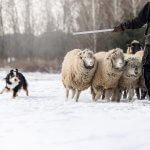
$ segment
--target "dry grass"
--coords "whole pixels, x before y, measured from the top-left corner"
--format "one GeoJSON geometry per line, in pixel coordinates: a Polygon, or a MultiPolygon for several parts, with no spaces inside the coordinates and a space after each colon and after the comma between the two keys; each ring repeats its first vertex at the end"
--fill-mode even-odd
{"type": "Polygon", "coordinates": [[[37,72],[35,71],[44,72],[49,72],[53,73],[60,72],[61,66],[61,61],[57,60],[58,59],[52,60],[44,60],[36,59],[28,60],[30,59],[22,60],[16,60],[12,62],[8,62],[7,60],[0,59],[0,68],[6,68],[4,67],[11,68],[17,68],[23,70],[21,71],[30,72],[37,72]]]}

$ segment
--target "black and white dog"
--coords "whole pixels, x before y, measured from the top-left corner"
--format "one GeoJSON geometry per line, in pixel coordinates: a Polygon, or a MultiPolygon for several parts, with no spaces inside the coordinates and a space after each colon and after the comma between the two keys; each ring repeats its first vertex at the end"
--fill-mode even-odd
{"type": "Polygon", "coordinates": [[[10,70],[10,71],[9,75],[8,73],[5,79],[6,83],[6,86],[5,87],[0,94],[3,94],[3,92],[8,91],[13,91],[13,97],[14,99],[17,95],[18,97],[18,91],[22,89],[22,87],[25,91],[27,96],[28,96],[28,85],[26,80],[23,74],[18,71],[18,69],[14,69],[16,70],[10,70]]]}

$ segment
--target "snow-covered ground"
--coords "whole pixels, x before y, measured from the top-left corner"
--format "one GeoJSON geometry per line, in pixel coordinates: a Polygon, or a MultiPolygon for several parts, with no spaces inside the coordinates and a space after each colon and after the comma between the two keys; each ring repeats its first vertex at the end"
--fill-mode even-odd
{"type": "MultiPolygon", "coordinates": [[[[35,73],[24,73],[29,83],[29,92],[30,96],[26,97],[24,91],[20,92],[19,96],[15,100],[11,99],[12,93],[0,95],[0,150],[150,150],[150,101],[136,101],[132,103],[126,102],[116,103],[96,102],[92,102],[90,94],[88,90],[81,93],[81,96],[78,103],[77,103],[72,100],[66,102],[64,97],[65,97],[63,85],[62,86],[60,75],[35,73]]],[[[6,74],[8,72],[0,71],[0,90],[4,87],[5,83],[2,79],[6,74]]]]}

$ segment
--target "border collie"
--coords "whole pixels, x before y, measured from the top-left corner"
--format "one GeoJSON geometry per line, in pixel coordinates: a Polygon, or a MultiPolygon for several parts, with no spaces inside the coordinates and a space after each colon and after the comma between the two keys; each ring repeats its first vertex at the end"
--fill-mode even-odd
{"type": "Polygon", "coordinates": [[[23,74],[18,71],[18,69],[14,69],[16,70],[10,70],[10,71],[9,75],[8,73],[5,79],[6,83],[6,86],[5,87],[0,94],[2,94],[6,91],[13,91],[13,97],[14,99],[17,95],[18,97],[18,91],[22,89],[23,87],[23,89],[26,93],[27,97],[28,95],[28,85],[26,80],[23,74]]]}

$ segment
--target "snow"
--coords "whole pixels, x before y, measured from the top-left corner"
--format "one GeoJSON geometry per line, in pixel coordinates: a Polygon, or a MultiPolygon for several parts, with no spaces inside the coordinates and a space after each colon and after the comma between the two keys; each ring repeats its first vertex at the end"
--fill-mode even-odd
{"type": "MultiPolygon", "coordinates": [[[[57,74],[28,73],[24,73],[29,83],[29,92],[30,96],[26,97],[23,91],[19,93],[19,97],[15,99],[11,99],[13,93],[6,93],[0,96],[0,150],[150,150],[150,100],[141,101],[136,100],[133,103],[124,101],[120,102],[122,103],[93,102],[89,90],[82,92],[78,104],[73,100],[65,101],[65,93],[64,88],[61,82],[61,76],[57,74]]],[[[7,73],[6,71],[0,71],[0,90],[5,86],[3,79],[7,73]]]]}

